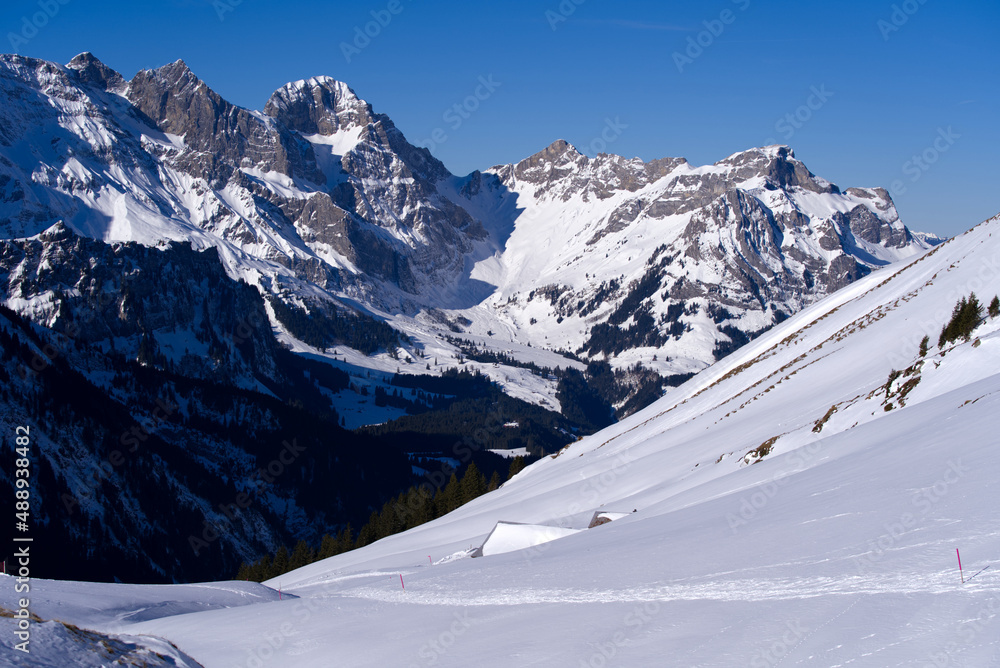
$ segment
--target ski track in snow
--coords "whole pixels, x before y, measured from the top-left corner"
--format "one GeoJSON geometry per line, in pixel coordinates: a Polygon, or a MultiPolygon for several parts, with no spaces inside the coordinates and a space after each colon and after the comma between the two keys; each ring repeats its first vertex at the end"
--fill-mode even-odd
{"type": "MultiPolygon", "coordinates": [[[[332,597],[354,598],[384,602],[456,607],[469,606],[511,606],[554,603],[631,603],[711,600],[749,602],[815,598],[823,596],[840,596],[898,594],[952,594],[961,586],[955,571],[934,573],[910,573],[890,575],[869,574],[856,576],[772,579],[756,578],[722,581],[701,577],[696,580],[710,580],[706,582],[676,581],[622,589],[566,589],[480,588],[475,591],[456,591],[452,585],[423,582],[406,590],[391,589],[368,586],[347,592],[339,592],[332,597]]],[[[1000,580],[981,580],[974,588],[967,580],[966,586],[970,595],[1000,593],[1000,580]]],[[[398,574],[382,574],[395,583],[398,574]]],[[[330,598],[319,593],[316,598],[330,598]]]]}

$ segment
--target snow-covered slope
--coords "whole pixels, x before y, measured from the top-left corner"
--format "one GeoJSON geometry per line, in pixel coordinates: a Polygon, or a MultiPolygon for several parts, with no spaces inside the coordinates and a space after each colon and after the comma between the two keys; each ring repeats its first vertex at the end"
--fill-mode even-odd
{"type": "MultiPolygon", "coordinates": [[[[130,622],[107,623],[107,601],[88,610],[52,605],[46,612],[108,632],[148,633],[167,638],[204,665],[386,666],[657,665],[686,666],[1000,666],[1000,517],[991,488],[1000,473],[995,437],[1000,400],[1000,319],[986,319],[968,342],[932,347],[956,300],[974,291],[986,302],[1000,289],[1000,216],[921,256],[873,273],[791,318],[641,412],[536,464],[497,490],[429,524],[288,574],[268,584],[300,598],[130,622]],[[627,514],[614,521],[523,550],[472,559],[464,557],[502,521],[585,529],[596,510],[627,514]],[[921,359],[917,351],[924,335],[931,337],[932,349],[921,359]],[[965,564],[964,585],[957,568],[956,548],[965,564]]],[[[51,601],[81,585],[36,581],[33,590],[51,601]]],[[[2,579],[2,604],[11,607],[13,582],[2,579]]]]}

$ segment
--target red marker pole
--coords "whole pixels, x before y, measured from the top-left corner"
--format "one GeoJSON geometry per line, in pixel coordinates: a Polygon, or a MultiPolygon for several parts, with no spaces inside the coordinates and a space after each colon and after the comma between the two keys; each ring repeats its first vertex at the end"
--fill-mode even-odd
{"type": "Polygon", "coordinates": [[[432,567],[433,563],[430,555],[428,555],[429,563],[432,567]]]}
{"type": "Polygon", "coordinates": [[[958,558],[958,562],[960,571],[961,581],[962,579],[962,584],[964,584],[964,574],[962,568],[961,560],[959,551],[960,550],[956,549],[956,554],[958,558]]]}
{"type": "Polygon", "coordinates": [[[405,591],[405,586],[403,582],[403,578],[401,573],[400,576],[399,574],[402,589],[405,591]]]}

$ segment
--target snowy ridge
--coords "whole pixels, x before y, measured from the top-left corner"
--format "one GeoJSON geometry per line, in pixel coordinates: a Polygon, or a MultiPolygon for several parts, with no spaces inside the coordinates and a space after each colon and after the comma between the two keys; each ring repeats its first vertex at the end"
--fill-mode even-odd
{"type": "MultiPolygon", "coordinates": [[[[608,665],[810,666],[998,665],[1000,628],[1000,518],[991,491],[1000,469],[994,438],[1000,396],[1000,319],[986,319],[967,340],[937,348],[934,344],[956,301],[974,290],[985,303],[994,296],[1000,271],[1000,215],[932,251],[873,273],[786,321],[646,409],[531,466],[502,487],[431,523],[280,577],[281,588],[301,598],[154,619],[116,630],[157,634],[176,643],[205,666],[229,666],[233,656],[262,658],[298,666],[608,665]],[[464,558],[501,520],[584,530],[596,510],[637,511],[603,525],[522,550],[478,558],[464,558]],[[967,583],[960,582],[955,549],[961,549],[967,583]],[[917,350],[924,335],[933,340],[925,358],[917,350]]],[[[68,584],[42,582],[36,585],[55,599],[68,584]]],[[[101,628],[96,612],[80,612],[75,617],[101,628]]]]}

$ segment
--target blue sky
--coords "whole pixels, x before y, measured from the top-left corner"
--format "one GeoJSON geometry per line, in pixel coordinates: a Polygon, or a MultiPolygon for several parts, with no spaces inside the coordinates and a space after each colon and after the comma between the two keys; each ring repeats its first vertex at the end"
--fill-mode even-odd
{"type": "Polygon", "coordinates": [[[4,50],[63,63],[87,50],[126,76],[183,58],[200,77],[232,103],[261,110],[272,91],[289,81],[323,73],[345,81],[379,112],[389,115],[412,143],[427,145],[455,174],[520,160],[562,137],[590,156],[601,150],[646,160],[677,155],[701,165],[768,141],[789,144],[812,171],[841,185],[890,187],[903,221],[912,228],[951,236],[1000,211],[997,162],[1000,145],[1000,4],[993,0],[847,1],[832,3],[715,0],[700,3],[633,0],[556,0],[526,3],[468,3],[425,0],[304,1],[238,0],[165,0],[153,3],[74,0],[6,0],[0,14],[4,50]]]}

